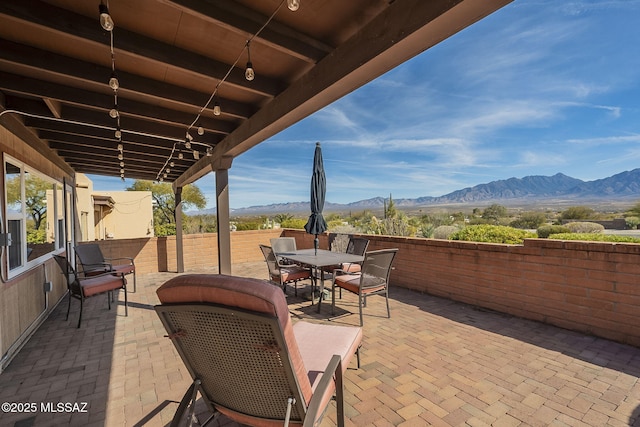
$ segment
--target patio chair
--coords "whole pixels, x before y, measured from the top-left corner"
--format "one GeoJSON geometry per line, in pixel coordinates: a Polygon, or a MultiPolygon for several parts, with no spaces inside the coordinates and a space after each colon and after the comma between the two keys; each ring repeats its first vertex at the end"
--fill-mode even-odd
{"type": "Polygon", "coordinates": [[[297,247],[295,238],[291,237],[280,237],[270,239],[271,247],[276,257],[278,263],[280,267],[287,267],[298,264],[290,260],[285,256],[279,255],[284,253],[296,251],[297,247]]]}
{"type": "Polygon", "coordinates": [[[123,274],[110,272],[88,277],[83,277],[71,266],[66,257],[59,255],[53,255],[53,256],[66,278],[69,295],[69,300],[67,312],[65,320],[68,320],[69,316],[72,298],[80,300],[80,309],[77,328],[80,328],[82,317],[83,305],[85,299],[98,294],[107,293],[107,297],[109,310],[111,309],[112,291],[120,289],[124,289],[125,311],[125,315],[128,315],[126,284],[126,280],[123,274]]]}
{"type": "Polygon", "coordinates": [[[133,292],[136,292],[136,275],[135,266],[133,258],[127,257],[109,258],[105,258],[98,243],[86,243],[75,247],[75,251],[83,271],[88,276],[100,274],[107,272],[113,272],[126,275],[133,274],[133,292]],[[119,264],[113,262],[123,260],[127,262],[119,264]]]}
{"type": "MultiPolygon", "coordinates": [[[[352,254],[364,256],[368,248],[369,240],[365,238],[354,237],[350,237],[348,241],[345,253],[352,254]]],[[[361,264],[357,263],[344,263],[337,266],[333,266],[325,267],[324,269],[326,272],[333,273],[334,270],[338,269],[344,272],[351,273],[355,273],[360,272],[361,268],[361,264]]]]}
{"type": "Polygon", "coordinates": [[[171,425],[178,425],[185,417],[192,422],[198,392],[212,414],[205,425],[221,413],[233,421],[254,426],[317,425],[335,393],[338,426],[344,426],[343,375],[355,353],[359,362],[359,349],[362,338],[362,328],[322,324],[300,321],[292,323],[284,294],[265,280],[213,274],[189,274],[176,277],[163,284],[157,291],[160,303],[154,307],[193,380],[178,407],[171,425]]]}
{"type": "Polygon", "coordinates": [[[311,279],[311,270],[294,264],[290,265],[282,265],[278,262],[275,254],[273,250],[270,246],[263,245],[259,245],[268,267],[270,280],[273,283],[281,287],[286,294],[286,285],[292,283],[294,284],[294,295],[297,296],[297,284],[299,280],[311,279]]]}
{"type": "Polygon", "coordinates": [[[390,311],[388,297],[389,278],[393,261],[397,253],[398,249],[386,249],[384,250],[372,251],[365,253],[365,258],[362,265],[360,274],[347,273],[336,269],[332,282],[332,314],[335,314],[335,293],[336,289],[344,289],[358,295],[358,303],[360,319],[360,326],[363,326],[363,308],[366,304],[366,298],[371,295],[384,294],[386,299],[387,315],[390,319],[390,311]]]}

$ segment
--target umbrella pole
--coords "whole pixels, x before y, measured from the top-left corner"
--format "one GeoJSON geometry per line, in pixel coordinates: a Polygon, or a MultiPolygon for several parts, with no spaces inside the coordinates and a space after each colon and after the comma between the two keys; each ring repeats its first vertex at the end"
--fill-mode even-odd
{"type": "Polygon", "coordinates": [[[315,234],[314,244],[315,254],[316,256],[319,247],[319,243],[318,234],[315,234]]]}

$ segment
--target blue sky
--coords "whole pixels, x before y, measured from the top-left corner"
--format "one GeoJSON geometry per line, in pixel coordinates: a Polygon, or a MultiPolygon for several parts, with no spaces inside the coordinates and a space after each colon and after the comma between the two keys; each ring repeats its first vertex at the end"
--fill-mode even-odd
{"type": "MultiPolygon", "coordinates": [[[[395,199],[443,195],[456,190],[496,180],[533,175],[551,175],[560,172],[589,182],[640,166],[640,0],[594,0],[590,1],[516,0],[509,5],[236,158],[229,172],[230,204],[233,208],[308,200],[313,154],[316,140],[322,144],[327,181],[327,202],[345,203],[392,194],[395,199]]],[[[96,190],[122,190],[131,182],[91,175],[96,190]]],[[[209,199],[209,208],[215,205],[214,176],[209,174],[196,182],[209,199]]]]}

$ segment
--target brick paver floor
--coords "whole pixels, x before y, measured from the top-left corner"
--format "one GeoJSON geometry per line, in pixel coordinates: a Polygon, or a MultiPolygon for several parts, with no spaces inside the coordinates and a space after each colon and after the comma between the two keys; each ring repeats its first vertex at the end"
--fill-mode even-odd
{"type": "MultiPolygon", "coordinates": [[[[403,289],[391,288],[391,319],[386,318],[383,296],[370,297],[366,308],[361,368],[348,370],[345,380],[347,426],[549,426],[640,426],[640,349],[542,324],[403,289]]],[[[56,425],[99,426],[163,426],[169,423],[179,401],[190,383],[189,375],[169,340],[153,308],[157,301],[155,291],[172,273],[140,275],[136,293],[129,292],[129,317],[124,317],[123,294],[116,310],[107,310],[104,296],[88,299],[81,329],[76,329],[77,305],[73,305],[71,319],[65,323],[66,298],[0,376],[0,402],[14,402],[12,409],[21,411],[0,413],[0,426],[52,426],[56,425]]],[[[331,318],[329,304],[324,303],[319,315],[307,300],[290,297],[294,319],[352,325],[358,325],[356,298],[345,294],[338,304],[336,316],[331,318]]],[[[266,268],[263,262],[233,266],[235,275],[266,278],[266,268]]],[[[321,425],[328,427],[335,424],[335,409],[332,403],[321,425]]],[[[222,419],[218,425],[234,424],[222,419]]]]}

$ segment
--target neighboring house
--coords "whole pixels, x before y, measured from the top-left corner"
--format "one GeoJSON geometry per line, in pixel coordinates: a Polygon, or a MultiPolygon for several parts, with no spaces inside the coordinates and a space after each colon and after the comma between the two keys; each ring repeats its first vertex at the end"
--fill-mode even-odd
{"type": "Polygon", "coordinates": [[[78,173],[76,177],[76,207],[79,226],[76,231],[78,241],[84,241],[149,237],[154,237],[153,218],[152,193],[148,191],[113,191],[105,192],[93,191],[93,183],[86,175],[78,173]]]}

